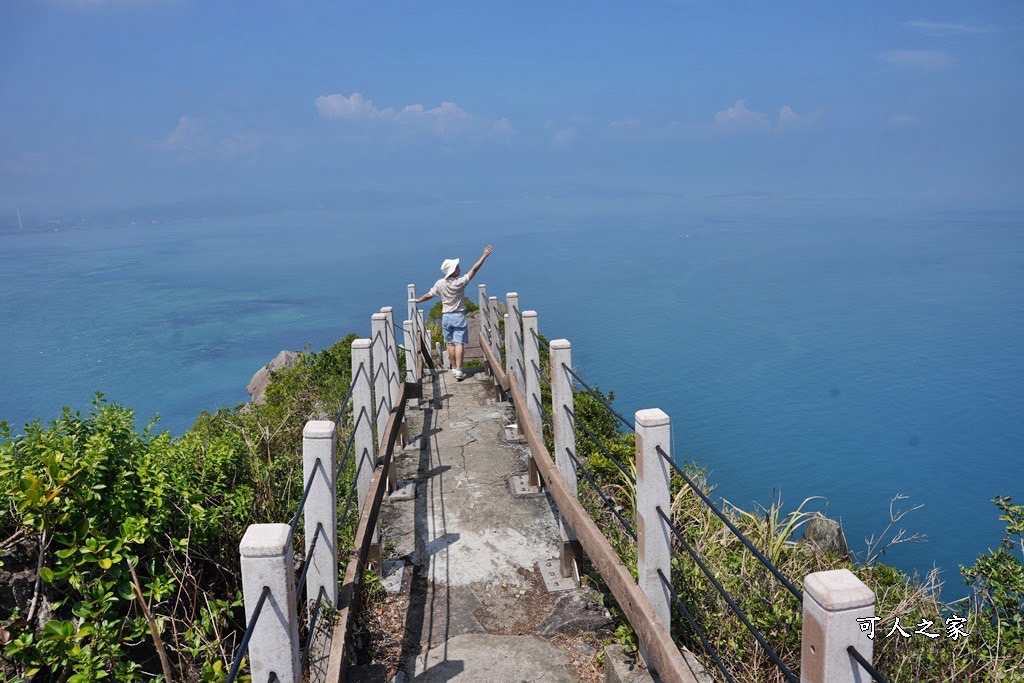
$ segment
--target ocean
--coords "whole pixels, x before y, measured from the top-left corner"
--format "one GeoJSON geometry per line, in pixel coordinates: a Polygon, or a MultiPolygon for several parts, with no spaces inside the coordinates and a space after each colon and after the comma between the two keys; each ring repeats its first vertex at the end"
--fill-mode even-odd
{"type": "Polygon", "coordinates": [[[496,251],[476,279],[494,296],[517,290],[524,309],[536,309],[543,334],[572,341],[574,363],[590,382],[614,390],[622,413],[658,406],[673,418],[673,453],[705,466],[718,495],[744,508],[781,494],[789,510],[811,495],[828,499],[810,504],[843,521],[852,550],[864,550],[864,537],[885,528],[894,495],[908,496],[903,505],[924,504],[901,524],[929,540],[892,547],[883,560],[911,573],[941,567],[946,600],[967,595],[957,569],[1000,542],[1002,526],[990,500],[996,493],[1024,498],[1024,213],[849,202],[817,202],[751,198],[671,199],[538,198],[506,201],[448,202],[419,207],[303,210],[246,217],[43,232],[0,232],[0,353],[7,361],[0,414],[18,432],[27,421],[53,419],[63,404],[86,410],[95,391],[135,409],[140,425],[159,415],[159,426],[176,434],[186,430],[200,412],[244,401],[250,376],[282,349],[323,348],[349,332],[368,335],[371,313],[387,304],[404,313],[406,282],[423,292],[438,276],[441,259],[458,256],[469,265],[489,243],[496,251]]]}

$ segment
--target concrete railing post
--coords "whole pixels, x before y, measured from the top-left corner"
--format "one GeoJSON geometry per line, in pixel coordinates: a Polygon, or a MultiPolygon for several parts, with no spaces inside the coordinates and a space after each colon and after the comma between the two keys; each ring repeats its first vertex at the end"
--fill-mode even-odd
{"type": "Polygon", "coordinates": [[[502,363],[501,342],[501,335],[498,322],[499,320],[498,308],[497,304],[498,300],[496,296],[490,296],[488,299],[488,323],[491,329],[490,341],[492,351],[499,365],[502,363]]]}
{"type": "Polygon", "coordinates": [[[873,661],[873,639],[869,638],[866,631],[874,631],[875,596],[871,589],[847,569],[814,572],[805,578],[804,589],[801,658],[801,683],[870,683],[871,677],[847,651],[848,646],[854,646],[868,663],[873,661]]]}
{"type": "Polygon", "coordinates": [[[505,373],[511,381],[512,377],[514,356],[513,351],[514,340],[512,339],[514,332],[514,328],[509,311],[501,315],[504,323],[504,345],[505,349],[504,366],[505,373]]]}
{"type": "Polygon", "coordinates": [[[657,451],[659,445],[664,452],[670,453],[670,417],[660,409],[648,409],[635,412],[636,452],[636,510],[638,569],[638,582],[664,626],[670,628],[671,611],[670,592],[658,573],[660,569],[666,580],[671,580],[670,558],[671,538],[668,524],[658,513],[659,507],[667,517],[671,515],[670,466],[657,451]]]}
{"type": "Polygon", "coordinates": [[[488,323],[488,301],[485,284],[478,284],[478,305],[480,310],[479,314],[480,320],[480,344],[489,343],[488,323]]]}
{"type": "Polygon", "coordinates": [[[267,681],[274,672],[281,683],[300,683],[302,678],[292,549],[289,524],[255,524],[248,527],[239,545],[244,605],[248,624],[265,587],[270,590],[257,619],[248,646],[248,653],[251,676],[254,681],[267,681]]]}
{"type": "Polygon", "coordinates": [[[306,423],[303,432],[303,483],[313,480],[304,508],[305,550],[310,563],[305,586],[307,602],[315,602],[322,589],[333,606],[338,604],[337,537],[337,506],[336,493],[337,441],[335,425],[332,421],[312,420],[306,423]],[[310,551],[315,541],[317,545],[310,558],[310,551]]]}
{"type": "MultiPolygon", "coordinates": [[[[406,349],[407,381],[414,382],[419,382],[419,369],[417,361],[419,348],[416,342],[417,338],[415,328],[415,323],[413,319],[404,320],[403,326],[404,336],[404,348],[406,349]]],[[[411,405],[416,406],[415,401],[411,405]]]]}
{"type": "Polygon", "coordinates": [[[523,363],[524,351],[523,333],[520,315],[519,295],[514,292],[506,294],[508,317],[506,323],[506,330],[511,329],[511,334],[506,334],[506,361],[507,371],[516,377],[521,390],[525,391],[525,367],[523,363]]]}
{"type": "Polygon", "coordinates": [[[376,442],[378,449],[385,434],[385,429],[389,414],[392,407],[388,371],[387,332],[387,315],[383,312],[372,315],[372,349],[373,369],[372,373],[374,393],[374,409],[373,414],[377,437],[376,442]]]}
{"type": "Polygon", "coordinates": [[[388,385],[389,399],[389,405],[393,408],[398,396],[401,382],[398,359],[398,346],[395,331],[395,321],[392,306],[382,307],[381,312],[387,316],[386,334],[387,346],[388,385]]]}
{"type": "MultiPolygon", "coordinates": [[[[538,434],[543,434],[543,426],[541,414],[541,394],[539,345],[537,335],[537,313],[533,311],[524,311],[522,315],[523,323],[525,382],[525,399],[528,405],[529,414],[538,434]]],[[[529,484],[532,488],[541,486],[538,469],[531,454],[529,462],[529,484]]]]}
{"type": "MultiPolygon", "coordinates": [[[[575,411],[571,378],[565,368],[571,366],[571,345],[568,340],[560,339],[550,342],[552,405],[552,420],[554,427],[554,445],[556,466],[574,496],[577,495],[578,485],[576,465],[572,458],[577,456],[574,428],[568,411],[575,411]]],[[[563,577],[573,576],[573,562],[580,555],[579,543],[575,534],[560,515],[559,522],[561,536],[560,549],[560,569],[563,577]]]]}
{"type": "Polygon", "coordinates": [[[356,382],[352,395],[354,428],[353,445],[357,475],[358,509],[361,510],[365,501],[375,467],[377,448],[374,436],[374,428],[376,416],[373,375],[374,368],[372,348],[374,342],[370,339],[355,339],[352,344],[352,375],[356,382]]]}

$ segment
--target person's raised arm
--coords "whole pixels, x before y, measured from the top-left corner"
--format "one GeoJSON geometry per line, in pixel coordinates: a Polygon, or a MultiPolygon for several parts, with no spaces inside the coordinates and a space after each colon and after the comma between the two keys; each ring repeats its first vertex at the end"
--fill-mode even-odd
{"type": "Polygon", "coordinates": [[[468,278],[472,279],[479,270],[488,256],[493,252],[492,246],[488,245],[485,249],[482,255],[477,262],[473,265],[468,274],[468,278]]]}

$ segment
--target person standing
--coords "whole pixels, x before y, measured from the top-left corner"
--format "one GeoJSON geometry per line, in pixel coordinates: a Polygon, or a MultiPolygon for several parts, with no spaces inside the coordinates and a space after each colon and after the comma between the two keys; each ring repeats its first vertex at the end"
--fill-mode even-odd
{"type": "Polygon", "coordinates": [[[465,379],[466,375],[462,368],[464,349],[468,341],[468,327],[466,319],[465,288],[479,270],[489,255],[494,251],[489,244],[481,256],[465,276],[461,275],[459,259],[447,259],[442,262],[441,269],[445,276],[437,281],[429,291],[417,299],[415,303],[422,303],[436,296],[442,299],[442,329],[449,356],[453,376],[459,381],[465,379]]]}

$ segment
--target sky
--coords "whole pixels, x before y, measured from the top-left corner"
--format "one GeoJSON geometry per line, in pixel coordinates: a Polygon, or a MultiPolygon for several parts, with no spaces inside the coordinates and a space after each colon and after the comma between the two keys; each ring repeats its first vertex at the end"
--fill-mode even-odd
{"type": "Polygon", "coordinates": [[[1014,202],[1024,196],[1024,2],[778,2],[639,0],[635,2],[374,2],[139,0],[0,0],[0,206],[18,204],[30,212],[67,211],[237,196],[305,201],[339,192],[397,192],[450,199],[505,198],[572,193],[660,193],[686,197],[749,194],[802,198],[958,199],[977,203],[1014,202]]]}

